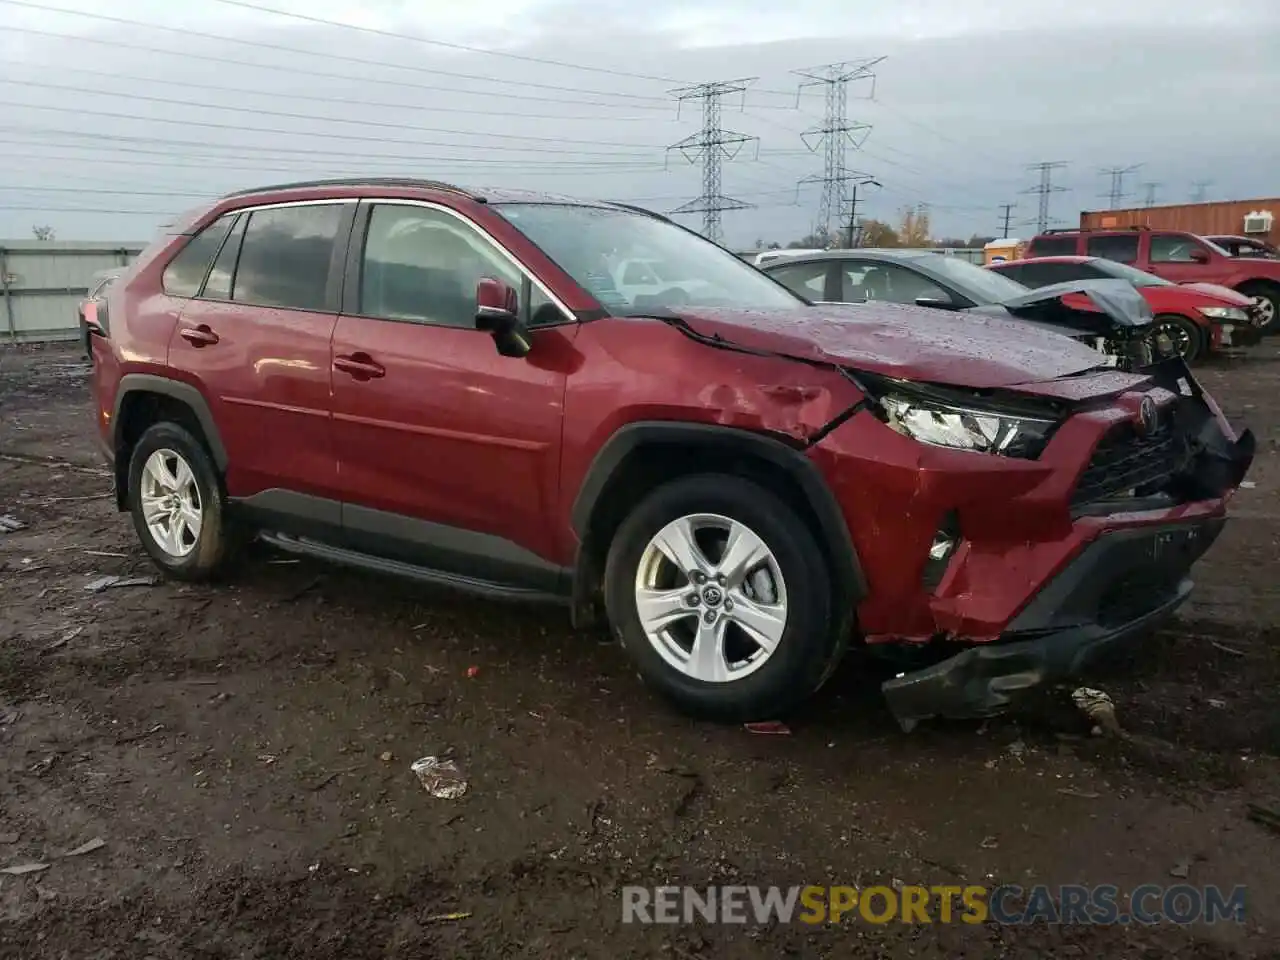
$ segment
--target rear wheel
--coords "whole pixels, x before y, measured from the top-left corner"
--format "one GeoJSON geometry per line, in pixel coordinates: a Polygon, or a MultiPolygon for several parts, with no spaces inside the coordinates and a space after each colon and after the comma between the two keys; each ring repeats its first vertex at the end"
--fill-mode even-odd
{"type": "Polygon", "coordinates": [[[842,646],[832,627],[832,587],[827,565],[810,530],[782,498],[756,483],[725,475],[696,475],[667,483],[647,496],[622,523],[612,543],[605,570],[606,605],[613,628],[647,682],[686,712],[713,719],[739,721],[776,718],[813,693],[826,678],[842,646]]]}
{"type": "Polygon", "coordinates": [[[236,542],[227,521],[221,488],[211,457],[192,433],[172,422],[160,422],[148,428],[135,445],[130,460],[128,502],[138,536],[151,559],[170,577],[185,580],[206,580],[223,570],[236,542]]]}
{"type": "Polygon", "coordinates": [[[1205,332],[1193,321],[1185,316],[1174,314],[1162,314],[1154,317],[1154,331],[1157,335],[1162,334],[1168,337],[1174,348],[1184,361],[1191,362],[1203,353],[1206,342],[1205,332]]]}

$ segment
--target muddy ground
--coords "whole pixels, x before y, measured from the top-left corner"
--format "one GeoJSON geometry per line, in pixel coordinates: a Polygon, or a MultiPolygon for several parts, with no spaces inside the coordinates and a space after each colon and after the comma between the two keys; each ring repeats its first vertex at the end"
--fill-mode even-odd
{"type": "Polygon", "coordinates": [[[113,512],[109,481],[91,444],[85,371],[70,349],[0,349],[0,509],[27,526],[0,536],[0,868],[37,861],[49,869],[20,876],[0,874],[0,957],[186,958],[559,957],[1272,957],[1280,938],[1280,835],[1248,818],[1249,804],[1280,805],[1280,343],[1205,367],[1203,377],[1231,417],[1259,433],[1259,457],[1227,531],[1199,568],[1199,592],[1174,624],[1093,678],[1115,697],[1121,722],[1140,737],[1126,744],[1088,736],[1060,690],[1032,712],[986,724],[935,723],[903,735],[876,698],[876,669],[854,656],[819,699],[777,738],[683,720],[644,690],[615,645],[569,631],[561,611],[490,604],[255,551],[229,584],[213,588],[166,584],[86,590],[97,577],[152,575],[126,516],[113,512]],[[623,925],[619,889],[626,884],[779,883],[1181,883],[1250,886],[1247,923],[1197,927],[799,926],[688,927],[623,925]],[[454,801],[428,796],[408,768],[415,757],[452,752],[470,776],[470,793],[454,801]],[[99,837],[105,845],[75,857],[61,855],[99,837]]]}

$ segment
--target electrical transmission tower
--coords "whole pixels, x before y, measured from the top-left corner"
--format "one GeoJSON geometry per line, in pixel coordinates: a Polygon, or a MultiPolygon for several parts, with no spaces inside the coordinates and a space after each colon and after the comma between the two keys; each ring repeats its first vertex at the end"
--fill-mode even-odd
{"type": "Polygon", "coordinates": [[[1210,180],[1199,180],[1193,182],[1190,197],[1191,202],[1195,203],[1204,202],[1207,198],[1207,190],[1214,182],[1210,180]]]}
{"type": "Polygon", "coordinates": [[[1107,198],[1111,209],[1116,209],[1123,198],[1127,195],[1124,189],[1124,178],[1128,175],[1137,171],[1140,165],[1133,165],[1126,167],[1116,167],[1104,168],[1099,171],[1101,175],[1110,177],[1110,188],[1107,194],[1103,195],[1107,198]]]}
{"type": "Polygon", "coordinates": [[[824,167],[822,175],[804,178],[798,184],[820,182],[823,186],[817,221],[821,230],[829,237],[834,236],[833,223],[844,218],[844,211],[850,200],[847,184],[872,182],[874,178],[867,174],[849,170],[846,165],[846,152],[849,145],[856,149],[864,143],[871,130],[871,125],[848,120],[848,84],[870,79],[874,96],[875,65],[885,58],[877,57],[829,64],[818,67],[793,72],[804,79],[797,90],[797,104],[805,87],[823,85],[826,103],[822,124],[801,133],[802,142],[813,152],[823,147],[824,167]]]}
{"type": "Polygon", "coordinates": [[[1156,198],[1157,190],[1162,185],[1158,182],[1151,181],[1142,183],[1144,194],[1143,207],[1153,207],[1156,203],[1156,198]]]}
{"type": "Polygon", "coordinates": [[[732,160],[747,143],[758,143],[758,137],[724,130],[721,124],[721,100],[729,94],[743,94],[755,77],[728,81],[717,81],[683,87],[671,92],[681,105],[686,101],[696,100],[701,103],[702,129],[667,148],[669,153],[677,150],[691,163],[702,162],[702,191],[699,197],[672,210],[672,214],[703,213],[703,235],[717,244],[722,241],[721,214],[727,210],[747,209],[754,205],[723,195],[721,184],[721,165],[724,160],[732,160]]]}
{"type": "Polygon", "coordinates": [[[1010,223],[1013,209],[1016,207],[1016,203],[1006,203],[1000,205],[1001,211],[1002,231],[999,236],[1005,239],[1009,238],[1010,223]]]}
{"type": "Polygon", "coordinates": [[[1028,169],[1038,171],[1040,175],[1040,181],[1038,185],[1027,189],[1022,193],[1039,195],[1036,229],[1038,233],[1043,233],[1048,227],[1050,222],[1049,211],[1049,199],[1051,194],[1057,192],[1064,192],[1065,188],[1053,185],[1052,181],[1053,171],[1065,168],[1068,164],[1064,161],[1048,161],[1030,165],[1028,169]]]}

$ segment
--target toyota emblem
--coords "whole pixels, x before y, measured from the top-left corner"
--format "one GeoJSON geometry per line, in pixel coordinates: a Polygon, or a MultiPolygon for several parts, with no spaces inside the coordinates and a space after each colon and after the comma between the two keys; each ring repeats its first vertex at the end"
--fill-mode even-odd
{"type": "Polygon", "coordinates": [[[1141,401],[1138,414],[1137,428],[1139,433],[1144,436],[1151,434],[1157,427],[1157,409],[1153,400],[1148,396],[1144,396],[1141,401]]]}

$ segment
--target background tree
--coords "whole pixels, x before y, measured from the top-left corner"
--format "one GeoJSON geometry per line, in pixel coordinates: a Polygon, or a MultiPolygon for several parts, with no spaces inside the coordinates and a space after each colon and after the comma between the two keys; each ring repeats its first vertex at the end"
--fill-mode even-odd
{"type": "Polygon", "coordinates": [[[897,247],[901,245],[901,241],[897,231],[888,224],[876,219],[866,219],[860,223],[860,236],[858,240],[858,245],[864,247],[882,248],[887,247],[897,247]]]}
{"type": "Polygon", "coordinates": [[[897,232],[902,246],[910,248],[928,247],[932,245],[930,234],[930,225],[929,214],[921,207],[903,208],[900,224],[897,232]]]}
{"type": "Polygon", "coordinates": [[[46,225],[42,226],[38,225],[32,228],[33,235],[37,241],[51,241],[55,239],[55,231],[53,227],[46,225]]]}

